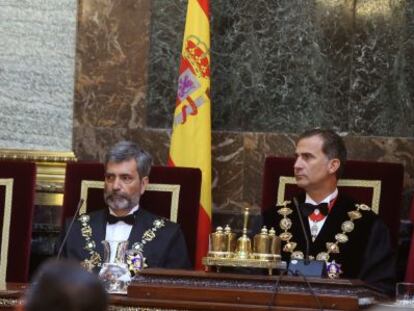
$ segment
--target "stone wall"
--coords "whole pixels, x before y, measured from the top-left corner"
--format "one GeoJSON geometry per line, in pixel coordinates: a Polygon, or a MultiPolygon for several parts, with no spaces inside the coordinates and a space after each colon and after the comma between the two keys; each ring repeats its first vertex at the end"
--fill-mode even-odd
{"type": "Polygon", "coordinates": [[[19,149],[30,149],[54,151],[72,151],[72,139],[75,53],[77,14],[77,0],[53,0],[47,1],[41,0],[21,1],[7,0],[0,3],[0,121],[1,128],[0,135],[0,148],[19,149]]]}

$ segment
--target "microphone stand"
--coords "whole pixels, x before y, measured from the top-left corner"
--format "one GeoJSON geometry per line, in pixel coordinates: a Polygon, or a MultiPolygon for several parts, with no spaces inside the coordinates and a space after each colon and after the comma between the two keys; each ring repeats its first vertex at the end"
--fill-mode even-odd
{"type": "Polygon", "coordinates": [[[74,223],[82,206],[84,202],[84,200],[82,197],[79,201],[73,217],[68,227],[67,231],[61,244],[59,250],[57,254],[57,260],[59,260],[63,251],[63,249],[65,245],[70,233],[74,223]]]}
{"type": "Polygon", "coordinates": [[[295,207],[300,223],[301,230],[305,240],[306,245],[305,248],[304,260],[291,259],[289,263],[288,272],[294,275],[308,276],[313,277],[322,277],[326,275],[326,266],[325,261],[317,260],[310,260],[309,257],[310,249],[310,245],[309,238],[307,234],[300,210],[298,201],[294,196],[293,200],[293,204],[295,207]]]}

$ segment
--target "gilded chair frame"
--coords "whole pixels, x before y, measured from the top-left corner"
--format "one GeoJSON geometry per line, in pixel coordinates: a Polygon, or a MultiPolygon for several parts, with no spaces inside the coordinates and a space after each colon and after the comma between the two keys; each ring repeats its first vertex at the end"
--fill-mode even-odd
{"type": "Polygon", "coordinates": [[[2,178],[0,181],[0,186],[5,186],[5,193],[4,212],[2,228],[2,239],[1,243],[0,264],[1,262],[0,269],[0,282],[1,284],[5,283],[8,263],[8,256],[10,232],[11,216],[12,202],[13,188],[14,178],[2,178]]]}
{"type": "MultiPolygon", "coordinates": [[[[372,188],[373,192],[372,199],[370,206],[373,211],[377,214],[379,213],[380,198],[381,190],[381,180],[372,180],[350,179],[338,179],[338,187],[349,187],[368,188],[372,188]]],[[[279,176],[279,184],[277,194],[277,205],[282,205],[285,200],[285,191],[287,185],[295,185],[296,183],[295,177],[289,176],[279,176]]]]}
{"type": "MultiPolygon", "coordinates": [[[[177,184],[168,184],[148,183],[146,191],[171,192],[170,218],[169,216],[171,222],[177,223],[178,216],[179,198],[181,185],[177,184]]],[[[104,181],[88,180],[82,180],[81,185],[81,191],[80,198],[84,200],[85,204],[84,203],[80,210],[80,214],[87,213],[87,205],[88,193],[89,189],[104,189],[104,181]]]]}

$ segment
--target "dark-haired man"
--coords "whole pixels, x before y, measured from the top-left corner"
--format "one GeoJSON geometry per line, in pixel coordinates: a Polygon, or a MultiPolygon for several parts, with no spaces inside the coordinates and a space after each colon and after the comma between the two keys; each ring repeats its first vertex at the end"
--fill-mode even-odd
{"type": "Polygon", "coordinates": [[[291,203],[284,208],[278,207],[269,209],[263,216],[263,223],[269,227],[276,227],[277,231],[283,242],[282,256],[284,260],[297,259],[303,259],[306,246],[306,242],[301,229],[299,217],[302,217],[310,242],[310,254],[311,258],[339,264],[342,271],[341,277],[348,278],[359,278],[374,286],[383,292],[392,293],[394,286],[394,263],[389,234],[385,225],[379,218],[367,205],[359,204],[339,191],[337,187],[337,182],[343,171],[347,153],[344,142],[341,137],[331,130],[313,129],[303,133],[297,141],[295,155],[294,173],[297,185],[305,191],[302,195],[295,199],[299,204],[301,215],[297,214],[296,210],[291,203]]]}
{"type": "Polygon", "coordinates": [[[79,266],[76,262],[59,260],[61,261],[50,260],[42,264],[41,268],[37,272],[33,281],[25,294],[24,302],[21,309],[17,308],[16,310],[35,311],[104,311],[108,310],[108,296],[102,282],[98,279],[96,275],[89,273],[79,266]]]}
{"type": "MultiPolygon", "coordinates": [[[[111,250],[110,262],[114,262],[116,251],[116,241],[129,241],[129,247],[132,261],[139,263],[141,254],[145,259],[145,264],[149,267],[180,268],[189,268],[190,264],[184,237],[178,225],[147,211],[140,206],[139,201],[149,182],[149,175],[152,163],[152,158],[149,153],[142,149],[135,143],[124,141],[112,147],[105,159],[105,179],[104,198],[108,208],[102,209],[79,217],[70,231],[67,241],[64,246],[63,253],[65,257],[77,259],[88,269],[98,271],[102,263],[104,252],[104,248],[101,241],[105,240],[109,242],[111,250]]],[[[63,231],[62,238],[66,233],[66,226],[63,231]]]]}

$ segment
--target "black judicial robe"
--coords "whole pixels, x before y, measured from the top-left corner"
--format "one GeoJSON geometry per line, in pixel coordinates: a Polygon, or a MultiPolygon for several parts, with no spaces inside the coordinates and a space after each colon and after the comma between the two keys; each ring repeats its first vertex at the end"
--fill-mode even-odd
{"type": "MultiPolygon", "coordinates": [[[[359,219],[354,220],[354,230],[348,234],[349,241],[345,243],[339,243],[340,254],[330,254],[330,261],[334,260],[341,265],[341,270],[344,272],[339,276],[342,278],[355,278],[360,279],[375,287],[385,293],[392,294],[394,290],[395,278],[395,260],[391,245],[388,229],[380,218],[372,211],[360,211],[363,216],[359,219]]],[[[354,201],[350,198],[343,194],[339,193],[337,199],[317,237],[312,243],[309,223],[308,219],[301,215],[299,217],[303,217],[306,233],[308,235],[310,243],[310,256],[315,256],[321,252],[326,252],[326,242],[335,242],[335,235],[342,232],[341,226],[344,221],[349,220],[348,212],[356,209],[354,201]]],[[[288,216],[292,221],[293,225],[288,231],[294,235],[291,241],[298,243],[295,250],[299,250],[305,253],[306,243],[300,225],[299,218],[295,208],[292,204],[290,207],[294,212],[288,216]]],[[[274,206],[263,213],[263,224],[269,228],[273,226],[278,234],[284,232],[279,225],[279,221],[284,217],[277,213],[278,207],[274,206]]],[[[290,258],[290,254],[282,251],[282,259],[288,262],[290,258]]],[[[298,198],[300,203],[304,202],[305,196],[304,194],[298,198]]],[[[285,243],[286,242],[282,242],[282,248],[285,243]]]]}
{"type": "MultiPolygon", "coordinates": [[[[128,249],[136,242],[141,242],[145,231],[154,227],[154,222],[157,218],[165,220],[165,226],[158,229],[155,233],[155,238],[149,242],[146,242],[143,248],[143,254],[146,259],[146,263],[149,267],[153,267],[177,269],[186,269],[191,267],[187,252],[185,240],[179,225],[175,224],[164,218],[159,217],[147,211],[140,207],[135,217],[135,221],[128,239],[129,243],[128,249]]],[[[81,222],[76,219],[63,249],[62,256],[71,259],[82,261],[90,258],[89,252],[83,248],[87,242],[81,233],[81,222]]],[[[107,219],[107,209],[103,209],[88,214],[90,218],[89,224],[92,230],[92,238],[96,245],[95,249],[99,254],[103,261],[104,257],[104,251],[102,241],[105,239],[107,219]]],[[[67,220],[61,234],[61,242],[65,235],[70,220],[67,220]]],[[[94,271],[99,273],[99,268],[95,267],[94,271]]]]}

